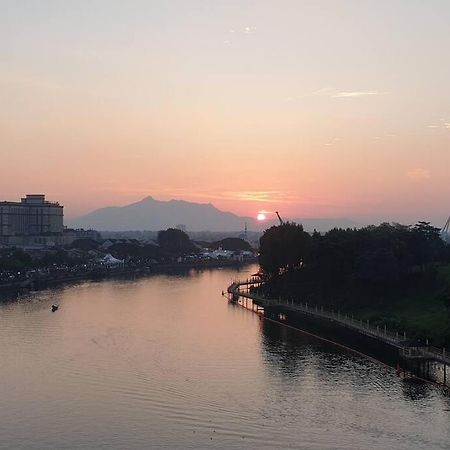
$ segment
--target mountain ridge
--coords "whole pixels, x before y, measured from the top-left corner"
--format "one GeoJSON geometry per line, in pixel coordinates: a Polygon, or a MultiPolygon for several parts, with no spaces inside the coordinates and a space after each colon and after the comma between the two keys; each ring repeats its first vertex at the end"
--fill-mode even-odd
{"type": "MultiPolygon", "coordinates": [[[[211,203],[199,203],[178,199],[174,199],[166,201],[155,199],[151,196],[147,196],[136,202],[121,206],[109,206],[100,208],[79,217],[68,220],[68,225],[75,228],[95,229],[101,231],[115,231],[148,230],[155,231],[175,227],[180,224],[185,225],[188,231],[234,231],[243,230],[246,223],[249,230],[261,231],[279,222],[274,218],[260,223],[254,218],[246,216],[239,216],[231,212],[220,210],[211,203]]],[[[358,227],[362,225],[348,219],[342,218],[327,219],[323,218],[314,218],[306,219],[288,219],[303,224],[306,230],[311,231],[315,229],[322,232],[335,227],[358,227]]]]}

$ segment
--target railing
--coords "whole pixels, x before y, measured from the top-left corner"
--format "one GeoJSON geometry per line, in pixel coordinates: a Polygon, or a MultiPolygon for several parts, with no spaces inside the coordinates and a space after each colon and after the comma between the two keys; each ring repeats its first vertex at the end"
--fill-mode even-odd
{"type": "Polygon", "coordinates": [[[403,356],[413,358],[417,358],[430,359],[445,362],[446,364],[450,364],[450,356],[445,348],[438,348],[431,346],[427,346],[423,347],[403,347],[402,352],[403,356]]]}
{"type": "Polygon", "coordinates": [[[227,290],[230,294],[250,299],[264,306],[281,307],[310,316],[339,323],[340,325],[354,330],[364,335],[372,337],[399,348],[402,355],[406,357],[415,357],[436,360],[450,365],[450,357],[445,350],[430,346],[420,347],[410,347],[406,345],[407,336],[405,332],[401,333],[397,331],[388,330],[386,326],[381,327],[371,324],[369,320],[356,319],[353,315],[343,314],[339,311],[329,310],[321,306],[316,305],[312,306],[307,303],[297,303],[292,300],[279,298],[275,299],[266,297],[262,294],[258,295],[254,293],[246,292],[241,289],[242,286],[248,286],[259,287],[262,281],[257,278],[252,278],[245,281],[233,281],[227,290]]]}

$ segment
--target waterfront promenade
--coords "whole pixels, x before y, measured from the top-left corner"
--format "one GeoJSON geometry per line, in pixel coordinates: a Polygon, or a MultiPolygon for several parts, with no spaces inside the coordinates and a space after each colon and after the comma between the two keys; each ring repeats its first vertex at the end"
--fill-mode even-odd
{"type": "Polygon", "coordinates": [[[323,306],[312,306],[307,303],[295,303],[288,299],[280,299],[268,298],[262,294],[258,294],[251,292],[252,288],[257,288],[261,286],[261,280],[256,277],[243,281],[235,281],[228,287],[227,291],[236,301],[240,297],[251,300],[253,304],[266,308],[278,308],[284,311],[289,311],[308,316],[321,320],[329,321],[341,326],[352,330],[362,335],[368,336],[398,349],[399,355],[406,360],[413,360],[417,362],[430,361],[444,365],[444,386],[446,383],[446,366],[450,365],[450,356],[445,348],[440,349],[427,344],[422,346],[413,344],[409,341],[407,335],[403,332],[389,330],[385,327],[373,326],[370,322],[355,318],[351,315],[343,314],[339,311],[325,309],[323,306]]]}

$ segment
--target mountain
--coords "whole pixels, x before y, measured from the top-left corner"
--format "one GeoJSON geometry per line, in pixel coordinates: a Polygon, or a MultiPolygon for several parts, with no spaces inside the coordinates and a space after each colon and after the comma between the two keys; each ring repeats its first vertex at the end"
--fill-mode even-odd
{"type": "MultiPolygon", "coordinates": [[[[155,231],[175,227],[179,224],[185,225],[188,231],[236,231],[243,230],[246,222],[249,230],[261,231],[273,225],[278,224],[277,220],[266,221],[261,223],[250,217],[241,217],[229,212],[221,211],[211,204],[194,203],[181,200],[160,201],[149,196],[140,201],[129,205],[118,207],[109,207],[98,209],[83,216],[67,221],[69,226],[75,228],[95,229],[101,231],[151,230],[155,231]]],[[[307,231],[315,229],[319,231],[325,231],[335,227],[357,227],[361,225],[346,219],[296,219],[295,222],[302,223],[307,231]]]]}
{"type": "Polygon", "coordinates": [[[205,230],[216,231],[243,230],[246,222],[250,226],[255,220],[248,217],[240,217],[232,213],[221,211],[211,204],[193,203],[181,200],[159,201],[149,196],[138,202],[120,207],[108,207],[99,209],[78,218],[68,221],[70,227],[114,231],[139,230],[162,230],[182,224],[190,231],[201,231],[205,230]]]}

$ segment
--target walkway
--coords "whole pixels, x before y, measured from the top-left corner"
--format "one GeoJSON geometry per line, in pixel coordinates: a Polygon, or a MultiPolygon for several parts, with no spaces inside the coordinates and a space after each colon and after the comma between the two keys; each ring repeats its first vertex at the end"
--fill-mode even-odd
{"type": "Polygon", "coordinates": [[[351,329],[361,334],[372,337],[378,340],[391,345],[399,349],[399,353],[405,358],[429,360],[441,363],[446,365],[450,365],[450,356],[445,350],[430,346],[418,347],[411,347],[407,345],[407,338],[406,333],[400,334],[386,329],[386,327],[372,326],[368,320],[364,321],[345,314],[341,314],[340,311],[327,310],[322,307],[315,306],[311,306],[306,303],[295,303],[289,300],[275,299],[268,298],[263,295],[257,295],[250,292],[250,287],[259,287],[261,284],[260,279],[255,278],[245,281],[235,281],[228,287],[227,292],[236,298],[241,297],[250,299],[260,306],[267,307],[277,307],[292,311],[313,317],[330,321],[337,323],[341,326],[351,329]],[[241,289],[245,286],[246,290],[241,289]]]}

